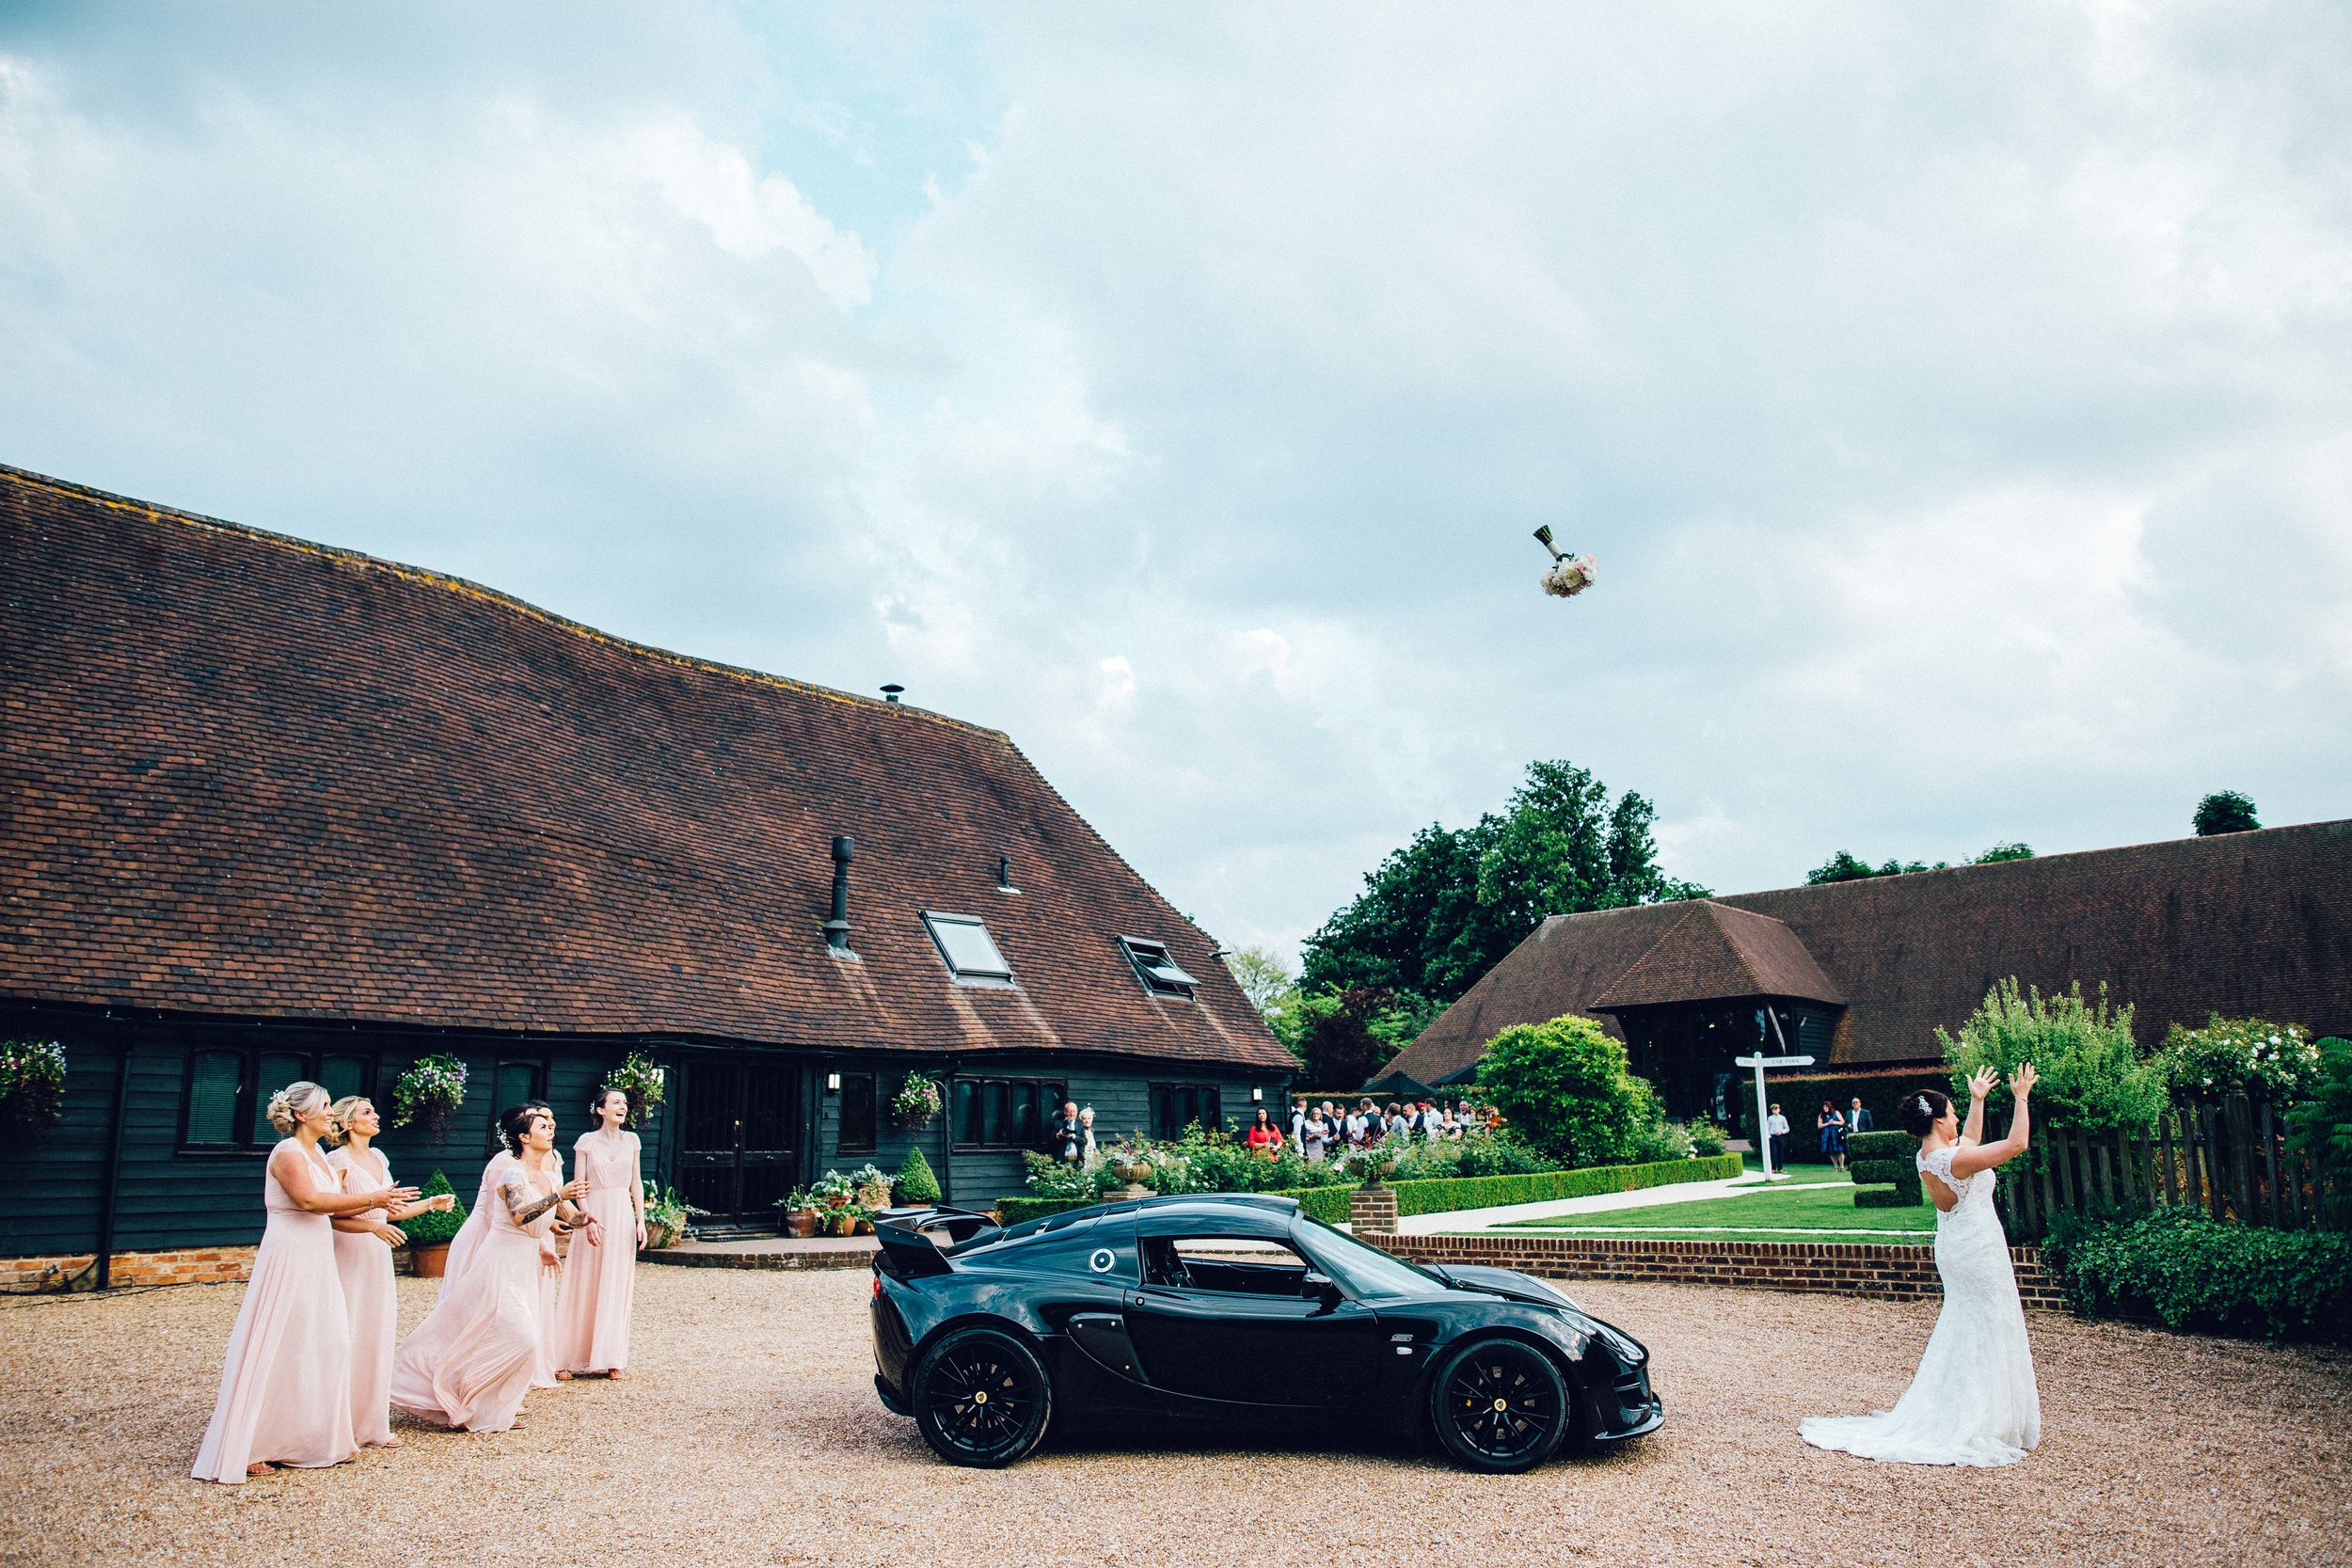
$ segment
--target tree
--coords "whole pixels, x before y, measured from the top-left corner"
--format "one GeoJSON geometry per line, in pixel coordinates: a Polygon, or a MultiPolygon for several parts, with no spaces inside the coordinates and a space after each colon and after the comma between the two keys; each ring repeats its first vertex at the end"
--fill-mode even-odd
{"type": "Polygon", "coordinates": [[[2193,826],[2196,836],[2211,836],[2260,829],[2254,803],[2248,796],[2234,790],[2224,790],[2209,794],[2201,800],[2194,814],[2193,826]]]}
{"type": "Polygon", "coordinates": [[[1296,977],[1273,949],[1255,945],[1226,951],[1222,959],[1244,995],[1271,1026],[1298,984],[1296,977]]]}
{"type": "Polygon", "coordinates": [[[1513,1132],[1534,1148],[1570,1167],[1629,1163],[1645,1155],[1661,1119],[1654,1092],[1646,1082],[1629,1073],[1625,1047],[1590,1018],[1567,1014],[1540,1024],[1518,1025],[1500,1032],[1490,1042],[1479,1067],[1479,1088],[1502,1113],[1513,1132]]]}
{"type": "Polygon", "coordinates": [[[1807,885],[1821,885],[1851,880],[1889,877],[1946,867],[1941,862],[1932,867],[1919,862],[1905,863],[1891,859],[1876,868],[1845,849],[1839,849],[1826,862],[1807,874],[1807,885]]]}
{"type": "Polygon", "coordinates": [[[2093,1002],[2086,1002],[2078,983],[2063,993],[2045,997],[2011,977],[1998,981],[1955,1036],[1938,1027],[1936,1034],[1952,1075],[1954,1098],[1965,1115],[1967,1076],[1980,1066],[1994,1067],[2001,1081],[1988,1098],[1988,1116],[2005,1116],[2008,1076],[2026,1060],[2034,1062],[2041,1079],[2034,1092],[2038,1117],[2074,1132],[2147,1131],[2169,1103],[2164,1067],[2142,1057],[2133,1033],[2133,1008],[2128,1005],[2111,1010],[2104,985],[2093,1002]]]}
{"type": "Polygon", "coordinates": [[[2024,842],[2007,842],[1994,845],[1975,858],[1972,863],[1979,864],[1995,863],[2034,858],[2034,850],[2024,842]]]}
{"type": "Polygon", "coordinates": [[[1400,1048],[1400,1043],[1384,1037],[1378,1026],[1395,1009],[1394,996],[1386,988],[1357,986],[1308,995],[1303,1007],[1303,1026],[1293,1048],[1300,1057],[1311,1086],[1328,1089],[1354,1087],[1371,1079],[1400,1048]]]}
{"type": "Polygon", "coordinates": [[[1364,891],[1307,941],[1302,984],[1311,992],[1353,986],[1374,986],[1446,1002],[1457,999],[1549,914],[1708,895],[1707,889],[1668,878],[1657,864],[1651,802],[1629,791],[1612,804],[1605,786],[1586,769],[1558,761],[1534,763],[1500,815],[1488,813],[1471,827],[1455,831],[1433,823],[1366,877],[1364,891]]]}

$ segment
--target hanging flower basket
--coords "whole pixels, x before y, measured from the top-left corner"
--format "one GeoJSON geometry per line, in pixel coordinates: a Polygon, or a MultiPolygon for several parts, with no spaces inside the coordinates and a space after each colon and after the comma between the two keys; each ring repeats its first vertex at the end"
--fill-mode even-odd
{"type": "Polygon", "coordinates": [[[911,1071],[905,1077],[898,1091],[890,1102],[889,1115],[894,1125],[906,1131],[919,1131],[929,1127],[941,1112],[944,1102],[940,1082],[934,1075],[911,1071]]]}
{"type": "Polygon", "coordinates": [[[608,1077],[607,1084],[624,1092],[629,1106],[627,1125],[632,1128],[641,1126],[650,1110],[663,1102],[667,1072],[644,1052],[632,1052],[624,1063],[608,1077]]]}
{"type": "Polygon", "coordinates": [[[64,1048],[59,1041],[15,1040],[0,1042],[0,1120],[23,1128],[42,1128],[55,1122],[61,1113],[65,1089],[66,1070],[64,1048]]]}
{"type": "Polygon", "coordinates": [[[420,1057],[394,1081],[390,1125],[398,1129],[421,1120],[437,1138],[445,1131],[449,1118],[464,1101],[468,1069],[463,1062],[448,1053],[437,1053],[420,1057]]]}

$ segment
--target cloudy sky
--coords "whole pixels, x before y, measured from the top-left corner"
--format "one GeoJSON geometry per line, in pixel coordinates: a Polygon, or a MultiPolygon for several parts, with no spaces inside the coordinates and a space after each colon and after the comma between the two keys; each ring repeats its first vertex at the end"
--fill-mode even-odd
{"type": "Polygon", "coordinates": [[[0,461],[469,576],[628,637],[862,691],[899,680],[920,705],[1003,728],[1169,896],[1227,941],[1295,944],[1414,828],[1496,806],[1531,758],[1565,756],[1656,800],[1668,868],[1728,892],[1791,883],[1835,848],[1938,860],[2020,837],[2047,852],[2180,835],[2201,792],[2243,788],[2273,824],[2352,814],[2352,13],[2336,5],[1175,6],[221,5],[191,9],[10,0],[0,6],[0,461]],[[1537,523],[1602,561],[1600,586],[1567,604],[1540,594],[1537,523]]]}

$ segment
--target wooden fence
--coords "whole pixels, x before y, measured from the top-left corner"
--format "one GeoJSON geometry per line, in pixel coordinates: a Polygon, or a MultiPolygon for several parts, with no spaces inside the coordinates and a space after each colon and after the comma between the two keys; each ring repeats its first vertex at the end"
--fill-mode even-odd
{"type": "Polygon", "coordinates": [[[2120,1214],[2164,1207],[2194,1208],[2216,1219],[2299,1229],[2344,1213],[2344,1196],[2320,1181],[2310,1159],[2289,1147],[2284,1121],[2270,1106],[2237,1096],[2223,1101],[2177,1106],[2150,1132],[2085,1133],[2058,1127],[2034,1129],[2030,1166],[2013,1177],[2006,1170],[1996,1190],[2006,1225],[2016,1237],[2041,1236],[2055,1214],[2120,1214]]]}

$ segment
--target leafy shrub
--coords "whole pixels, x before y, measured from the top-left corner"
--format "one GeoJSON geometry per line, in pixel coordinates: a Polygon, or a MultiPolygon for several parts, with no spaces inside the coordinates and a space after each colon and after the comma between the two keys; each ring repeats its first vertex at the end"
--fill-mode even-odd
{"type": "Polygon", "coordinates": [[[1089,1167],[1059,1161],[1028,1151],[1023,1157],[1027,1169],[1026,1183],[1033,1197],[1044,1200],[1064,1200],[1065,1206],[1080,1206],[1097,1201],[1102,1193],[1120,1184],[1105,1163],[1089,1167]]]}
{"type": "Polygon", "coordinates": [[[1952,1097],[1965,1111],[1968,1074],[1990,1065],[2002,1079],[1987,1101],[1988,1115],[2007,1116],[2007,1077],[2023,1062],[2033,1061],[2041,1077],[2034,1092],[2037,1117],[2076,1132],[2148,1131],[2168,1106],[2169,1095],[2163,1069],[2140,1056],[2132,1033],[2132,1007],[2127,1005],[2111,1011],[2104,986],[2093,1003],[2086,1003],[2078,984],[2048,998],[2010,978],[1998,982],[1954,1037],[1939,1027],[1936,1032],[1951,1072],[1952,1097]]]}
{"type": "Polygon", "coordinates": [[[1538,1150],[1569,1167],[1633,1163],[1644,1153],[1660,1153],[1662,1115],[1647,1083],[1629,1074],[1625,1048],[1592,1019],[1567,1014],[1544,1023],[1512,1026],[1494,1037],[1481,1064],[1480,1085],[1517,1132],[1538,1150]]]}
{"type": "Polygon", "coordinates": [[[1856,1186],[1852,1200],[1857,1208],[1916,1207],[1926,1199],[1915,1162],[1918,1141],[1903,1131],[1875,1132],[1849,1134],[1846,1143],[1850,1172],[1856,1186]]]}
{"type": "Polygon", "coordinates": [[[468,1074],[466,1064],[452,1053],[438,1053],[419,1057],[398,1076],[392,1087],[390,1127],[403,1128],[421,1119],[437,1136],[444,1131],[449,1117],[464,1102],[468,1074]]]}
{"type": "Polygon", "coordinates": [[[911,1148],[897,1175],[895,1185],[895,1200],[900,1204],[930,1204],[940,1201],[941,1190],[936,1176],[920,1148],[911,1148]]]}
{"type": "Polygon", "coordinates": [[[1697,1157],[1709,1158],[1724,1154],[1726,1148],[1726,1135],[1722,1126],[1708,1117],[1704,1117],[1682,1125],[1692,1143],[1692,1152],[1697,1157]]]}
{"type": "Polygon", "coordinates": [[[2237,1093],[2282,1106],[2301,1100],[2320,1076],[2320,1053],[2306,1029],[2295,1024],[2281,1024],[2256,1018],[2226,1020],[2213,1013],[2204,1026],[2194,1030],[2172,1024],[2155,1059],[2173,1096],[2198,1100],[2220,1099],[2237,1093]]]}
{"type": "Polygon", "coordinates": [[[28,1127],[43,1126],[55,1121],[62,1111],[66,1082],[66,1058],[63,1044],[55,1040],[14,1040],[0,1042],[0,1119],[28,1127]]]}
{"type": "Polygon", "coordinates": [[[2352,1041],[2331,1037],[2315,1043],[2320,1061],[2305,1100],[2287,1113],[2294,1145],[2312,1158],[2323,1192],[2332,1182],[2333,1197],[2323,1202],[2323,1219],[2340,1228],[2352,1227],[2352,1041]]]}
{"type": "Polygon", "coordinates": [[[437,1170],[419,1188],[420,1200],[446,1194],[453,1196],[453,1206],[449,1211],[416,1213],[399,1222],[398,1226],[412,1246],[446,1243],[453,1240],[468,1217],[468,1211],[462,1200],[456,1199],[452,1184],[444,1172],[437,1170]]]}
{"type": "Polygon", "coordinates": [[[2288,1231],[2217,1222],[2186,1211],[2164,1210],[2125,1221],[2088,1221],[2057,1215],[2042,1251],[2074,1309],[2085,1316],[2152,1317],[2170,1327],[2268,1339],[2313,1339],[2352,1344],[2352,1237],[2312,1231],[2288,1231]]]}
{"type": "Polygon", "coordinates": [[[2209,793],[2200,800],[2193,815],[2193,828],[2197,836],[2211,836],[2260,829],[2255,804],[2247,795],[2232,789],[2209,793]]]}

